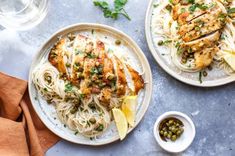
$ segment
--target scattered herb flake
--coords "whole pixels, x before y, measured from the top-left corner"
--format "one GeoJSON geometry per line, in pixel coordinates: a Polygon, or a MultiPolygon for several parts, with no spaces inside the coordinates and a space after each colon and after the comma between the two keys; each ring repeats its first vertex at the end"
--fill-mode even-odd
{"type": "Polygon", "coordinates": [[[202,83],[202,72],[200,70],[199,75],[199,82],[202,83]]]}
{"type": "Polygon", "coordinates": [[[227,10],[228,14],[230,14],[235,13],[235,8],[230,8],[229,10],[228,8],[228,12],[227,10]]]}
{"type": "Polygon", "coordinates": [[[65,90],[63,91],[68,92],[72,91],[72,84],[71,83],[67,83],[65,86],[65,90]]]}

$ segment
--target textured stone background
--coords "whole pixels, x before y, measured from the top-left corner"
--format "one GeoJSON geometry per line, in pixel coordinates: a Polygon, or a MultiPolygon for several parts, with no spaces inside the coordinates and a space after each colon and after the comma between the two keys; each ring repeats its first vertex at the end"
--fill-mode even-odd
{"type": "Polygon", "coordinates": [[[126,9],[132,19],[133,20],[129,21],[122,17],[115,21],[111,19],[105,19],[100,10],[94,7],[91,0],[51,0],[51,5],[48,14],[42,23],[30,30],[22,32],[15,32],[1,28],[0,33],[0,71],[2,71],[26,80],[28,76],[28,72],[31,61],[35,54],[37,49],[57,30],[71,24],[82,22],[89,22],[105,24],[112,26],[123,31],[133,38],[144,52],[150,63],[153,75],[153,92],[152,101],[148,110],[143,120],[133,132],[123,141],[100,147],[93,147],[77,145],[62,140],[47,152],[45,156],[63,156],[94,155],[98,156],[103,155],[109,155],[118,156],[135,154],[136,156],[143,155],[169,155],[159,147],[154,138],[152,130],[155,121],[158,116],[167,111],[173,110],[183,112],[189,115],[195,123],[197,133],[194,141],[188,150],[178,155],[191,156],[196,156],[201,155],[206,156],[213,155],[217,156],[219,155],[230,156],[235,155],[235,112],[235,84],[233,83],[224,86],[213,88],[199,88],[190,86],[177,81],[162,70],[155,61],[148,48],[145,37],[144,28],[145,13],[148,5],[148,0],[129,0],[126,9]]]}

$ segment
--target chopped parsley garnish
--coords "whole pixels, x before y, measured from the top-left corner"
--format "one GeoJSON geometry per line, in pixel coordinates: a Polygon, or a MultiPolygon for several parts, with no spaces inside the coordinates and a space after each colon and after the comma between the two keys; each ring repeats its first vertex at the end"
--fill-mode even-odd
{"type": "Polygon", "coordinates": [[[173,41],[171,40],[164,40],[166,41],[160,40],[158,43],[159,46],[165,45],[171,43],[173,41]]]}
{"type": "Polygon", "coordinates": [[[63,91],[68,92],[72,91],[72,84],[71,83],[67,83],[65,86],[65,90],[63,91]]]}
{"type": "Polygon", "coordinates": [[[221,34],[220,38],[221,40],[225,40],[225,37],[228,37],[224,34],[221,34]]]}
{"type": "Polygon", "coordinates": [[[98,67],[92,67],[90,72],[91,72],[92,75],[97,74],[101,74],[103,71],[103,66],[99,65],[98,67]]]}
{"type": "Polygon", "coordinates": [[[93,0],[93,4],[98,7],[100,7],[103,12],[104,17],[107,18],[111,18],[116,20],[117,19],[119,15],[123,15],[125,17],[129,20],[131,20],[131,19],[125,10],[124,7],[128,1],[129,0],[114,0],[114,8],[111,8],[107,2],[106,1],[94,0],[93,0]]]}
{"type": "Polygon", "coordinates": [[[154,9],[155,8],[159,6],[159,4],[153,4],[154,9]]]}
{"type": "Polygon", "coordinates": [[[88,58],[96,58],[97,56],[95,54],[89,53],[87,55],[88,58]]]}
{"type": "Polygon", "coordinates": [[[104,127],[103,124],[99,124],[99,126],[94,130],[99,131],[103,131],[104,127]]]}
{"type": "Polygon", "coordinates": [[[235,8],[230,8],[229,10],[228,8],[228,12],[227,10],[228,14],[230,14],[235,13],[235,8]]]}
{"type": "Polygon", "coordinates": [[[91,71],[90,71],[92,75],[94,74],[98,74],[98,71],[96,67],[91,68],[91,71]]]}
{"type": "Polygon", "coordinates": [[[199,75],[199,82],[202,83],[202,72],[200,70],[199,75]]]}
{"type": "Polygon", "coordinates": [[[186,0],[189,2],[187,3],[191,3],[194,4],[195,2],[195,0],[186,0]]]}
{"type": "Polygon", "coordinates": [[[196,4],[191,5],[188,10],[192,13],[193,12],[197,9],[195,8],[198,8],[204,11],[208,9],[209,7],[205,4],[200,4],[196,3],[196,4]]]}
{"type": "Polygon", "coordinates": [[[166,8],[170,13],[172,9],[172,6],[171,5],[167,5],[166,8]]]}
{"type": "Polygon", "coordinates": [[[79,134],[78,133],[77,130],[74,134],[75,135],[79,134]]]}
{"type": "Polygon", "coordinates": [[[75,55],[77,55],[83,53],[83,52],[77,49],[75,49],[75,55]]]}
{"type": "Polygon", "coordinates": [[[197,7],[202,10],[204,11],[209,8],[206,4],[198,4],[198,6],[197,7]]]}
{"type": "Polygon", "coordinates": [[[181,8],[181,11],[179,12],[183,13],[187,11],[186,10],[185,8],[181,8]]]}
{"type": "Polygon", "coordinates": [[[80,94],[80,98],[83,99],[85,96],[85,94],[80,94]]]}

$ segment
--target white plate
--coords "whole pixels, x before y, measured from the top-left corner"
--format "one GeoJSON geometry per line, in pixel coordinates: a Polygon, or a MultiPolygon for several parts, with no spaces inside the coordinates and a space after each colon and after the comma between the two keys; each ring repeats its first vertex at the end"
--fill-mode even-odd
{"type": "Polygon", "coordinates": [[[158,117],[155,123],[153,131],[155,138],[160,146],[165,150],[169,152],[176,153],[182,152],[188,148],[194,140],[196,132],[194,124],[192,120],[185,114],[180,112],[174,111],[170,111],[168,112],[167,112],[158,117]],[[182,135],[175,141],[174,142],[170,141],[163,141],[159,134],[159,126],[162,121],[167,118],[171,118],[169,117],[173,117],[178,119],[183,123],[184,127],[184,131],[182,135]]]}
{"type": "MultiPolygon", "coordinates": [[[[50,49],[58,39],[59,36],[67,35],[68,33],[75,32],[84,33],[88,36],[92,29],[97,32],[98,36],[104,43],[107,38],[112,40],[117,39],[121,40],[125,50],[124,49],[125,54],[133,60],[133,64],[135,69],[140,72],[144,71],[143,77],[146,83],[144,89],[139,93],[137,110],[135,126],[137,126],[140,121],[143,117],[147,109],[150,102],[152,91],[152,76],[149,64],[144,54],[138,46],[132,39],[122,32],[115,29],[111,27],[105,25],[86,23],[82,23],[69,26],[60,30],[53,35],[39,50],[37,54],[32,63],[29,75],[29,83],[28,81],[29,89],[29,93],[30,97],[33,107],[40,118],[45,125],[53,132],[60,137],[71,142],[79,144],[92,145],[102,145],[110,143],[115,141],[119,139],[119,138],[115,124],[112,122],[107,131],[101,136],[96,139],[90,139],[78,134],[76,135],[59,121],[57,115],[53,106],[48,104],[37,92],[34,85],[32,81],[32,72],[35,67],[43,57],[47,56],[50,49]]],[[[134,129],[134,128],[129,129],[128,133],[134,129]]]]}
{"type": "Polygon", "coordinates": [[[163,56],[162,54],[167,53],[168,49],[164,47],[160,47],[153,43],[155,38],[156,40],[157,36],[158,35],[153,34],[152,31],[151,25],[153,9],[154,9],[153,4],[158,2],[158,0],[150,0],[148,8],[146,13],[145,26],[145,30],[147,42],[151,52],[155,59],[162,68],[169,74],[179,80],[185,83],[196,86],[205,87],[211,87],[223,85],[231,82],[235,81],[235,74],[231,75],[228,75],[223,71],[219,69],[215,68],[213,68],[213,70],[208,72],[208,76],[204,77],[202,76],[203,81],[201,84],[199,81],[199,74],[198,72],[194,73],[190,73],[181,71],[173,64],[170,58],[170,56],[166,55],[163,56]]]}

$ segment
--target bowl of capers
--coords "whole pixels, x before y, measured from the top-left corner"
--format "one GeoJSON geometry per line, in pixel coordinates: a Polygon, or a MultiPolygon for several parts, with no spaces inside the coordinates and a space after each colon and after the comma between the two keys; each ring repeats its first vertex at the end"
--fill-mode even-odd
{"type": "Polygon", "coordinates": [[[176,153],[182,152],[188,148],[194,139],[196,133],[195,128],[195,127],[192,121],[187,115],[180,112],[172,111],[165,113],[158,117],[158,118],[155,123],[154,128],[154,135],[159,145],[165,150],[169,152],[176,153]]]}

